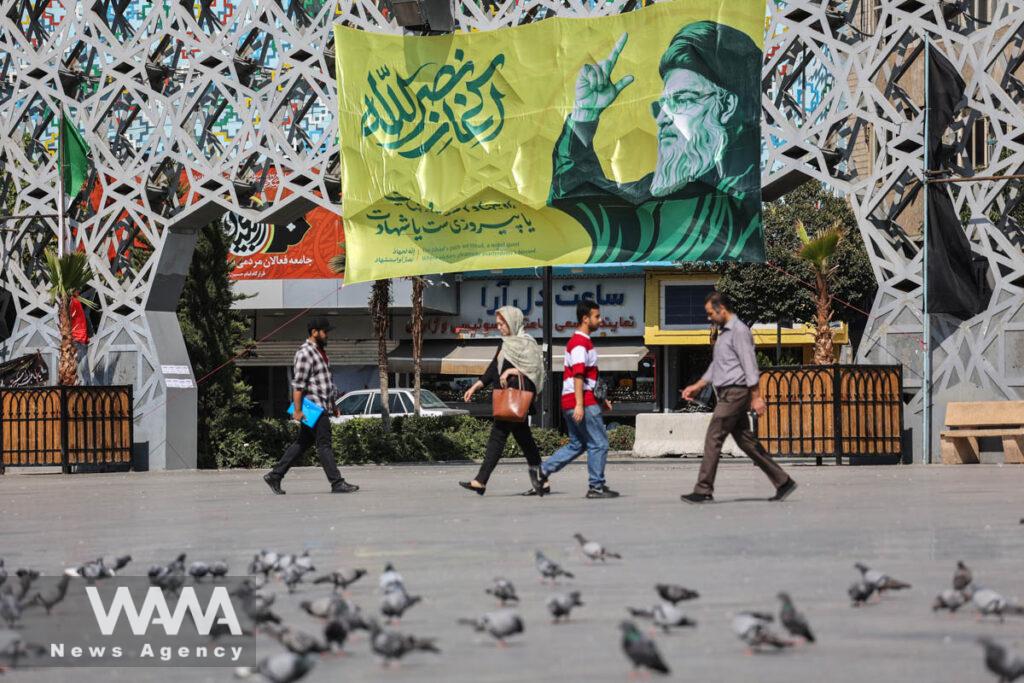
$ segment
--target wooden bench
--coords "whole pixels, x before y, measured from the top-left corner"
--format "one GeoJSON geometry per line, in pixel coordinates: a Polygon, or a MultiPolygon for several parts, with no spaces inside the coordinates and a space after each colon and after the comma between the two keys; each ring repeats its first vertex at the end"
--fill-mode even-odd
{"type": "Polygon", "coordinates": [[[984,437],[1001,437],[1005,463],[1024,463],[1024,401],[990,401],[986,402],[952,402],[947,405],[946,416],[946,430],[940,433],[942,462],[946,464],[979,463],[978,439],[984,437]]]}

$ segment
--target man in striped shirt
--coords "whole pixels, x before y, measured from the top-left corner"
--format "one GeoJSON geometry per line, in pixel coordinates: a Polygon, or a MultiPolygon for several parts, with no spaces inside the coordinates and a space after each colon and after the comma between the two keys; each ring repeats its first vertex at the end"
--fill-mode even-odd
{"type": "Polygon", "coordinates": [[[595,397],[598,377],[598,355],[589,336],[600,328],[601,320],[600,310],[596,302],[584,300],[577,305],[578,327],[565,349],[561,404],[570,441],[551,456],[541,466],[542,483],[546,488],[548,476],[560,470],[583,453],[587,452],[589,487],[586,497],[593,499],[615,498],[620,495],[607,487],[604,472],[608,449],[608,440],[601,408],[612,409],[609,401],[595,397]]]}

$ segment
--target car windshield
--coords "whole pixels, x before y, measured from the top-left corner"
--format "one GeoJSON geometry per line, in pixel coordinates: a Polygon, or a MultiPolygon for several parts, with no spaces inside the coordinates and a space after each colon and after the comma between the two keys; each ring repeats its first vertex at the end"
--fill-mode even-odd
{"type": "Polygon", "coordinates": [[[443,409],[448,407],[438,396],[429,390],[421,389],[421,404],[422,408],[431,409],[443,409]]]}

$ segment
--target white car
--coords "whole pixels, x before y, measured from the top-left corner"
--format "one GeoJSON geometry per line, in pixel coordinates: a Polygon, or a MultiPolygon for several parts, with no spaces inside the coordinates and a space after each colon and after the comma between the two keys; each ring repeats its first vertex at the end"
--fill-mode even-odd
{"type": "MultiPolygon", "coordinates": [[[[331,417],[331,422],[338,423],[359,417],[364,418],[381,418],[381,394],[379,390],[358,390],[347,393],[335,402],[336,407],[340,413],[340,417],[331,417]]],[[[427,417],[469,415],[469,410],[451,408],[429,390],[421,389],[421,415],[427,417]]],[[[391,416],[409,416],[414,414],[414,390],[407,388],[398,388],[387,391],[391,416]]]]}

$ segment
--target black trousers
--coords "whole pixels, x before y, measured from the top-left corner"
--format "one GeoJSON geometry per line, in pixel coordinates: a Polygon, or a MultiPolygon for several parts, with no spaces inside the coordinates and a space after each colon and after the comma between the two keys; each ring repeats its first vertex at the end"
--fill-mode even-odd
{"type": "Polygon", "coordinates": [[[523,452],[529,465],[539,467],[541,463],[541,458],[538,447],[534,439],[529,425],[525,422],[513,422],[498,420],[494,420],[487,444],[484,459],[475,480],[482,484],[486,484],[490,476],[503,454],[508,437],[511,433],[523,452]]]}
{"type": "Polygon", "coordinates": [[[279,479],[283,478],[294,463],[309,447],[315,444],[317,455],[323,467],[324,472],[332,486],[343,480],[336,463],[331,442],[331,424],[326,410],[311,429],[304,424],[300,425],[298,437],[286,450],[270,473],[279,479]]]}

